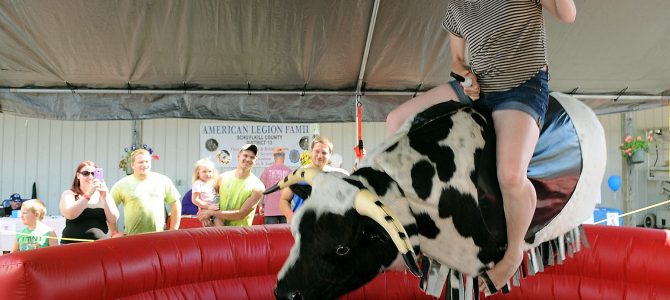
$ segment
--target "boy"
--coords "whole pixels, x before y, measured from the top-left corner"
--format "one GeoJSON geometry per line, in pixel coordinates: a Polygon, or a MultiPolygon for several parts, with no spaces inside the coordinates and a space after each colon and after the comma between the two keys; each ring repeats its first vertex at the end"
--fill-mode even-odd
{"type": "Polygon", "coordinates": [[[27,226],[19,232],[11,251],[12,253],[22,251],[50,246],[54,246],[58,244],[57,237],[53,229],[41,222],[46,214],[46,208],[44,203],[37,199],[32,199],[23,202],[21,208],[21,220],[27,226]]]}

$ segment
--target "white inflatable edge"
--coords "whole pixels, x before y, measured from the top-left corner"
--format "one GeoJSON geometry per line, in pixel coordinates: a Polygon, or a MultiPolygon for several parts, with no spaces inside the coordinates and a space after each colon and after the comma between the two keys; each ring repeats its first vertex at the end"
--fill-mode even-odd
{"type": "Polygon", "coordinates": [[[595,114],[590,108],[574,97],[558,92],[550,93],[564,108],[572,120],[577,133],[581,148],[582,158],[582,172],[572,196],[562,211],[544,228],[537,233],[533,244],[527,244],[527,249],[534,247],[545,241],[554,239],[573,229],[592,217],[596,203],[600,200],[601,196],[600,186],[604,176],[607,158],[605,135],[602,126],[595,114]]]}

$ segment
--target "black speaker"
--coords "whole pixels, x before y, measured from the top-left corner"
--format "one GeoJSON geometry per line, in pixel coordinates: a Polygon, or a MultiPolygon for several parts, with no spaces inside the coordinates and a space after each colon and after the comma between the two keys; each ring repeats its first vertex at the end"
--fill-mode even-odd
{"type": "Polygon", "coordinates": [[[645,214],[644,220],[644,224],[643,222],[644,227],[649,228],[655,228],[656,226],[656,215],[651,213],[646,215],[645,214]]]}

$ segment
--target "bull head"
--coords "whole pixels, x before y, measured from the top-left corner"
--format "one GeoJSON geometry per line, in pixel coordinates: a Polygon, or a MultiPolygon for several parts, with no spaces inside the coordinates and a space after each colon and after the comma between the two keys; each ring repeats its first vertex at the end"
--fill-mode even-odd
{"type": "Polygon", "coordinates": [[[264,193],[269,193],[303,181],[311,185],[319,175],[318,183],[306,203],[295,215],[292,230],[296,241],[287,260],[279,274],[277,288],[275,292],[278,298],[298,298],[302,299],[315,298],[319,299],[337,297],[364,284],[376,276],[383,268],[388,267],[400,252],[410,272],[417,276],[421,276],[412,247],[404,228],[389,209],[369,190],[355,187],[340,177],[313,169],[298,169],[264,193]],[[343,208],[324,210],[324,206],[333,207],[335,202],[346,203],[343,208]]]}

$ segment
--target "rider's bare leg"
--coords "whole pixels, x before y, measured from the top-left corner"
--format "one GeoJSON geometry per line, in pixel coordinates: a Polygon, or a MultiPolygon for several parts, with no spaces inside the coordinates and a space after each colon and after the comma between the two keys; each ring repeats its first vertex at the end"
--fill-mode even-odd
{"type": "Polygon", "coordinates": [[[450,100],[457,100],[458,98],[450,84],[442,84],[420,95],[405,102],[390,112],[387,117],[386,122],[386,135],[389,136],[396,132],[404,122],[407,119],[417,113],[424,110],[433,105],[442,102],[450,100]]]}
{"type": "MultiPolygon", "coordinates": [[[[501,189],[506,220],[508,245],[503,259],[487,272],[490,279],[498,289],[504,286],[517,270],[523,258],[524,237],[530,225],[537,201],[535,190],[527,176],[527,169],[539,136],[539,129],[537,123],[531,116],[524,112],[516,110],[499,110],[492,113],[496,135],[497,174],[501,189]]],[[[480,291],[486,286],[480,282],[480,291]]]]}

